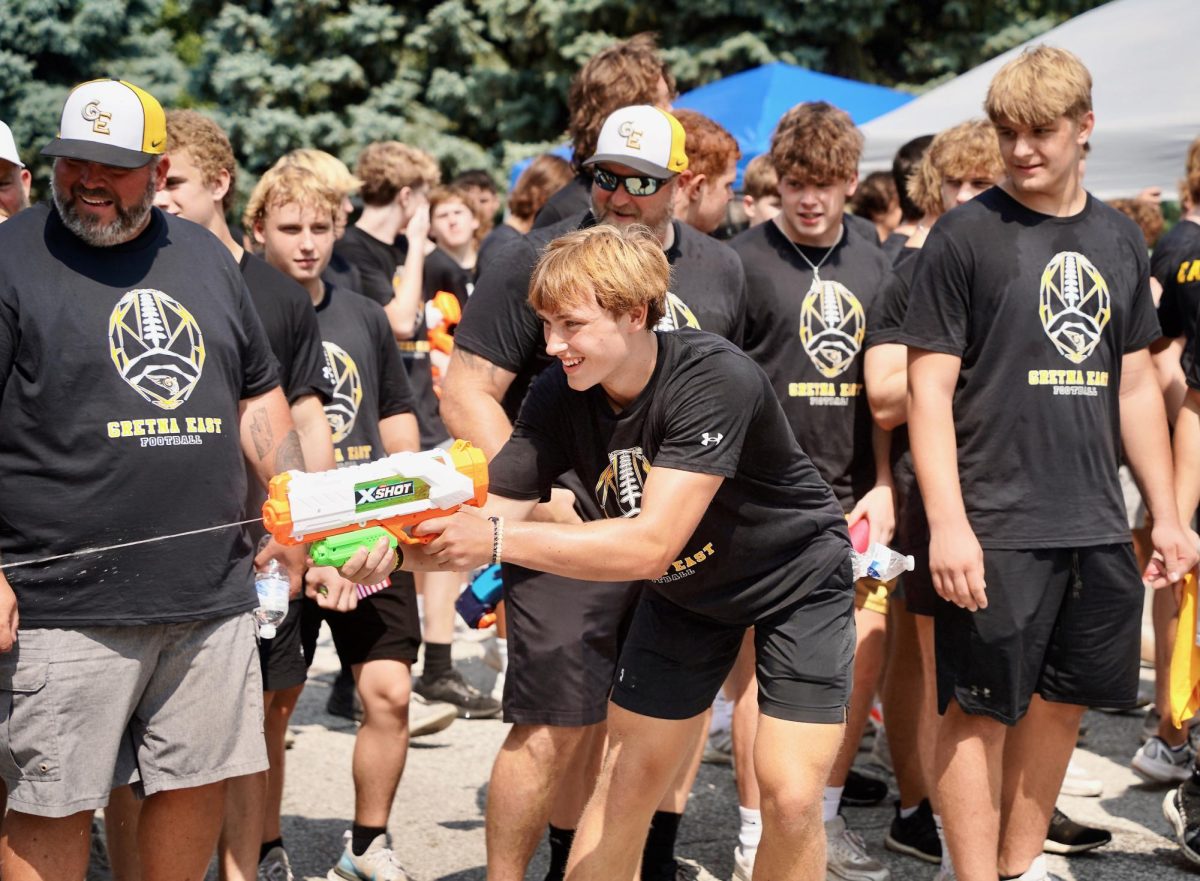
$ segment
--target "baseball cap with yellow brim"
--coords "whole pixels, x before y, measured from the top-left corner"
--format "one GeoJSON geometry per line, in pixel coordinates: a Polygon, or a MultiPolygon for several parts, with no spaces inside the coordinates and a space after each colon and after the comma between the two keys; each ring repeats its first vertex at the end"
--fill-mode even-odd
{"type": "Polygon", "coordinates": [[[129,169],[142,167],[165,152],[167,141],[165,115],[161,106],[154,97],[131,83],[115,79],[98,79],[78,85],[69,93],[63,108],[58,136],[41,150],[42,155],[69,158],[129,169]]]}
{"type": "Polygon", "coordinates": [[[666,179],[685,170],[689,166],[685,148],[685,133],[683,127],[673,115],[651,105],[633,105],[618,109],[609,115],[603,125],[599,135],[595,154],[583,162],[586,167],[604,162],[618,163],[655,178],[666,179]]]}

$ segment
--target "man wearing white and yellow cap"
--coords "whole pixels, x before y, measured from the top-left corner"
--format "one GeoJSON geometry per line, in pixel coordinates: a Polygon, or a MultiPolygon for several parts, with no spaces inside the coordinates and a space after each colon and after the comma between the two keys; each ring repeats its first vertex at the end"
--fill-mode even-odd
{"type": "MultiPolygon", "coordinates": [[[[123,80],[94,80],[74,88],[65,102],[59,134],[42,152],[55,158],[51,205],[34,205],[0,226],[0,559],[0,685],[11,708],[0,741],[0,773],[10,793],[0,860],[5,879],[83,879],[88,862],[90,815],[108,803],[110,790],[130,783],[145,801],[138,830],[144,878],[202,877],[217,840],[224,780],[266,768],[259,669],[253,624],[252,547],[239,527],[246,493],[244,456],[264,483],[277,471],[305,466],[269,348],[237,267],[224,245],[202,227],[166,215],[151,204],[168,168],[164,114],[155,98],[123,80]]],[[[276,548],[263,552],[289,564],[298,591],[305,550],[276,548]]]]}
{"type": "MultiPolygon", "coordinates": [[[[740,259],[727,246],[671,217],[679,175],[688,165],[684,129],[671,114],[651,105],[634,105],[615,110],[603,121],[594,152],[584,163],[592,173],[591,209],[542,228],[500,249],[483,271],[456,332],[454,352],[443,389],[440,414],[454,436],[468,438],[493,457],[512,434],[512,421],[533,377],[555,360],[546,355],[542,323],[527,303],[532,268],[549,242],[575,230],[600,224],[649,227],[671,264],[672,284],[658,329],[700,328],[741,344],[745,307],[745,278],[740,259]]],[[[551,846],[550,881],[561,877],[573,832],[595,777],[586,761],[570,761],[603,743],[608,699],[626,620],[642,589],[636,582],[590,583],[506,565],[504,571],[510,661],[503,694],[504,719],[515,724],[493,767],[487,813],[489,880],[514,881],[522,877],[548,823],[551,846]]],[[[641,877],[646,881],[675,878],[683,869],[673,855],[674,838],[691,778],[686,772],[655,818],[645,847],[641,877]]],[[[540,509],[540,516],[565,522],[603,519],[606,515],[591,486],[569,472],[556,484],[551,502],[540,509]]]]}
{"type": "Polygon", "coordinates": [[[20,158],[11,130],[7,124],[0,120],[0,223],[29,206],[29,196],[31,184],[31,174],[20,158]]]}

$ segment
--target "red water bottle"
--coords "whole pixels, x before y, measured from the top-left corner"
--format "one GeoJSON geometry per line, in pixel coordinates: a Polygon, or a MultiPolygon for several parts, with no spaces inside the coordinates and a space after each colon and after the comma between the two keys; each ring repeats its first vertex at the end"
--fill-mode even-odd
{"type": "Polygon", "coordinates": [[[850,526],[849,530],[852,546],[855,551],[861,554],[867,551],[870,541],[870,530],[869,523],[866,517],[863,517],[850,526]]]}

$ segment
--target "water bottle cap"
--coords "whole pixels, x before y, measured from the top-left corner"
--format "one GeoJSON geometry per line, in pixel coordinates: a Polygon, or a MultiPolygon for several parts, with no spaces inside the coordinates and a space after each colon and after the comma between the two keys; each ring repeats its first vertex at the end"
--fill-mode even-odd
{"type": "Polygon", "coordinates": [[[270,639],[276,637],[276,625],[267,623],[259,625],[259,637],[266,639],[270,639]]]}

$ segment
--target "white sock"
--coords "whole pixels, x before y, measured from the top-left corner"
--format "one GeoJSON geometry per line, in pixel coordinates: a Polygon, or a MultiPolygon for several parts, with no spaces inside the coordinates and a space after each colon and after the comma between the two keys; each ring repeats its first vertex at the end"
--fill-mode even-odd
{"type": "Polygon", "coordinates": [[[899,813],[901,819],[908,819],[919,810],[919,805],[907,808],[903,807],[900,808],[899,813]]]}
{"type": "Polygon", "coordinates": [[[506,672],[508,664],[508,647],[506,638],[496,637],[495,640],[496,651],[500,661],[500,672],[506,672]]]}
{"type": "Polygon", "coordinates": [[[823,800],[823,822],[829,822],[837,816],[842,794],[845,786],[835,787],[826,786],[824,789],[823,800]]]}
{"type": "Polygon", "coordinates": [[[1016,881],[1046,881],[1047,875],[1045,855],[1038,855],[1033,861],[1028,869],[1023,873],[1019,877],[1016,881]]]}
{"type": "Polygon", "coordinates": [[[761,812],[756,809],[752,809],[739,806],[740,826],[738,841],[740,847],[744,855],[748,856],[756,850],[761,840],[762,828],[761,812]]]}
{"type": "Polygon", "coordinates": [[[934,823],[941,847],[942,854],[941,867],[951,871],[953,870],[950,853],[946,841],[943,828],[942,815],[934,813],[933,816],[934,823]]]}

